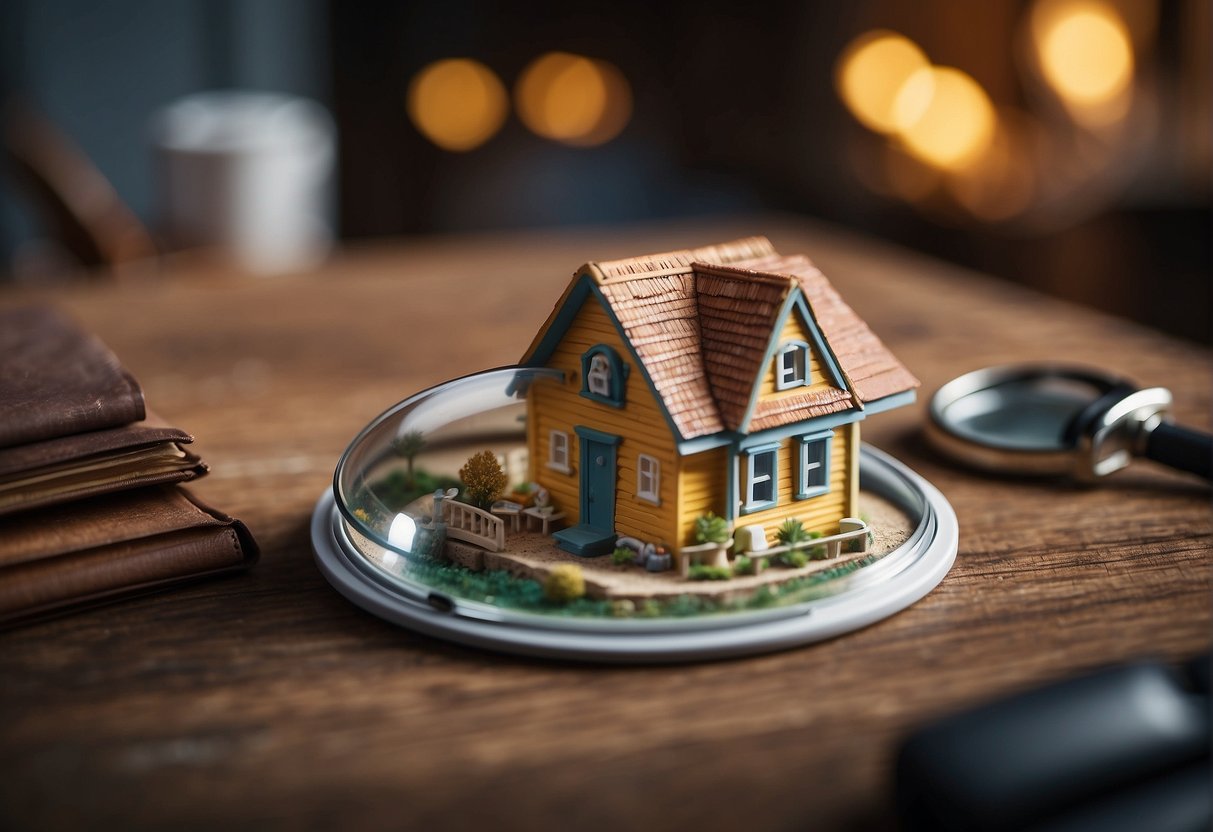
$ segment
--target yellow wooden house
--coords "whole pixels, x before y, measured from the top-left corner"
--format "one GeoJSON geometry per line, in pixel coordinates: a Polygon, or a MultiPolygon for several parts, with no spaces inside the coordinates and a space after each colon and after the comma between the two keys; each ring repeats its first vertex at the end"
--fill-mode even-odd
{"type": "Polygon", "coordinates": [[[872,414],[913,401],[916,382],[805,256],[779,256],[765,238],[751,238],[711,247],[584,265],[575,275],[521,361],[524,366],[559,369],[562,380],[537,380],[526,393],[530,473],[571,521],[554,536],[561,548],[586,557],[611,551],[619,535],[667,546],[672,552],[692,543],[695,518],[711,511],[737,525],[762,526],[769,540],[785,518],[799,518],[807,529],[834,534],[842,518],[857,516],[859,423],[872,414]]]}

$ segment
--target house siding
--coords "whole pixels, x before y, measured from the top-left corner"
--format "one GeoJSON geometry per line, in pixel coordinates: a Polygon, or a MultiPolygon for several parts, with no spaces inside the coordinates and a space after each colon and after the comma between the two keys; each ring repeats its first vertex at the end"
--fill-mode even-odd
{"type": "MultiPolygon", "coordinates": [[[[795,497],[799,486],[799,442],[795,436],[779,441],[778,464],[777,504],[769,508],[738,515],[736,525],[763,525],[768,543],[774,544],[776,530],[783,521],[790,518],[799,519],[807,530],[814,530],[826,535],[838,533],[838,519],[855,515],[858,484],[856,466],[852,464],[858,445],[858,425],[853,423],[835,428],[831,443],[830,489],[828,493],[802,500],[795,497]]],[[[744,512],[746,493],[746,456],[744,452],[738,458],[739,499],[744,512]]]]}
{"type": "Polygon", "coordinates": [[[727,516],[726,508],[728,471],[728,453],[726,448],[722,447],[683,457],[680,461],[678,498],[678,533],[674,542],[675,546],[693,545],[694,521],[700,516],[709,512],[722,516],[727,516]]]}
{"type": "Polygon", "coordinates": [[[583,426],[622,437],[617,450],[615,525],[617,533],[655,542],[674,540],[678,500],[678,465],[674,437],[651,389],[633,360],[618,331],[600,303],[592,295],[585,300],[565,334],[545,365],[564,372],[564,384],[548,380],[536,380],[528,398],[528,437],[532,479],[548,489],[556,506],[566,513],[570,525],[579,521],[580,441],[574,428],[583,426]],[[629,370],[625,382],[624,407],[617,408],[582,396],[581,357],[589,348],[602,343],[616,350],[629,370]],[[640,453],[654,457],[660,466],[659,506],[637,497],[637,460],[640,453]],[[565,474],[549,468],[549,436],[553,429],[569,434],[569,473],[565,474]]]}

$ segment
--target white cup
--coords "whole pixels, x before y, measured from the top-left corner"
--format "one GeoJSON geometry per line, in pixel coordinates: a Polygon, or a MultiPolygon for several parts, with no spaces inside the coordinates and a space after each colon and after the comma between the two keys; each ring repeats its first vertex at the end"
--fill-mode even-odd
{"type": "Polygon", "coordinates": [[[164,230],[176,247],[224,247],[253,273],[277,273],[305,269],[320,262],[330,249],[333,237],[333,173],[335,161],[335,130],[329,113],[316,102],[286,95],[237,91],[192,94],[169,105],[153,116],[152,132],[159,163],[160,200],[164,230]]]}

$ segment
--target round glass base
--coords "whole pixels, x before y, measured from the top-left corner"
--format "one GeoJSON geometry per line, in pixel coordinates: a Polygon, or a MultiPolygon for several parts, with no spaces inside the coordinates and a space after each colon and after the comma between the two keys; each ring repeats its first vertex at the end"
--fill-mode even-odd
{"type": "Polygon", "coordinates": [[[377,616],[420,633],[467,645],[516,654],[594,662],[647,663],[710,660],[775,651],[830,638],[871,624],[910,606],[939,584],[954,562],[959,537],[956,515],[944,496],[922,477],[888,455],[865,445],[861,451],[861,488],[882,497],[906,513],[915,527],[905,543],[870,563],[823,583],[797,603],[697,615],[644,617],[638,616],[597,618],[538,614],[462,597],[384,568],[381,553],[394,560],[397,553],[366,536],[338,509],[332,490],[320,497],[313,514],[311,532],[317,565],[332,585],[350,601],[377,616]]]}

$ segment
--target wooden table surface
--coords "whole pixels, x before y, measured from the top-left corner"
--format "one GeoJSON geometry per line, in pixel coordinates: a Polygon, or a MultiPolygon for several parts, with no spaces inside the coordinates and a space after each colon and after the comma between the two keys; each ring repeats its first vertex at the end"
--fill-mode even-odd
{"type": "Polygon", "coordinates": [[[47,297],[65,306],[112,347],[142,382],[151,407],[198,437],[196,448],[213,467],[196,492],[249,524],[264,551],[253,572],[0,633],[0,828],[209,828],[224,827],[717,829],[859,828],[888,823],[891,756],[900,737],[923,720],[981,700],[1092,667],[1149,654],[1175,660],[1209,649],[1211,581],[1209,491],[1197,482],[1139,466],[1098,488],[987,478],[947,466],[922,443],[923,402],[866,422],[864,439],[889,451],[936,484],[955,506],[961,529],[957,563],[940,587],[910,609],[856,633],[813,646],[760,657],[687,666],[599,667],[514,658],[454,646],[393,627],[355,608],[330,588],[313,564],[307,522],[343,448],[361,427],[387,406],[433,382],[516,360],[580,263],[766,232],[782,252],[807,252],[930,391],[949,378],[980,366],[1023,359],[1063,359],[1100,365],[1175,392],[1179,420],[1206,427],[1210,410],[1209,353],[1195,346],[862,238],[787,217],[671,223],[638,229],[504,234],[391,242],[347,250],[314,275],[255,279],[179,263],[152,283],[0,292],[3,306],[47,297]]]}

